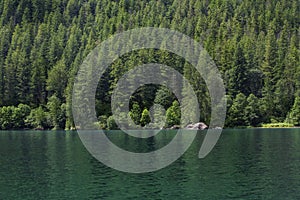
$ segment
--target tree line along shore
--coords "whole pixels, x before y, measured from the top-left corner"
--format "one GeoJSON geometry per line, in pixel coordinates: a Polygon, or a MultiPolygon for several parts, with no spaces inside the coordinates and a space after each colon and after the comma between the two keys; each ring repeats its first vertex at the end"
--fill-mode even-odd
{"type": "MultiPolygon", "coordinates": [[[[300,125],[300,52],[299,43],[300,5],[297,0],[249,0],[245,1],[227,0],[213,0],[209,1],[197,0],[67,0],[2,0],[0,4],[0,129],[71,129],[75,127],[72,112],[72,93],[75,76],[83,60],[100,43],[116,33],[140,27],[156,27],[167,28],[184,33],[202,44],[218,67],[224,81],[227,97],[227,114],[225,127],[287,127],[300,125]]],[[[120,77],[129,70],[139,65],[149,63],[160,63],[172,67],[182,74],[190,82],[200,102],[200,121],[209,124],[210,118],[210,97],[204,80],[186,60],[170,52],[154,49],[144,49],[128,53],[114,61],[100,79],[96,93],[96,111],[100,126],[106,129],[116,129],[111,109],[111,95],[120,77]]],[[[140,88],[131,96],[129,117],[136,123],[145,126],[151,121],[150,110],[153,103],[162,105],[165,110],[166,128],[178,124],[180,113],[177,100],[173,93],[163,86],[147,85],[140,88]]]]}

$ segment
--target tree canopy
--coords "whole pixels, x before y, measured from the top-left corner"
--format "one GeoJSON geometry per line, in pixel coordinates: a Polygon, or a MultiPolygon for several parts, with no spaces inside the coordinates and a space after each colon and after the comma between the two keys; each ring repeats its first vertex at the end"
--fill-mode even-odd
{"type": "MultiPolygon", "coordinates": [[[[226,122],[226,126],[255,126],[273,121],[287,121],[299,126],[300,65],[299,33],[300,15],[299,17],[300,5],[298,0],[247,0],[243,1],[229,0],[182,0],[66,0],[62,1],[50,0],[1,0],[0,6],[0,129],[7,129],[33,127],[54,128],[74,128],[72,113],[72,88],[79,66],[91,50],[113,34],[139,27],[161,27],[179,31],[202,43],[218,67],[223,77],[229,102],[226,122]]],[[[172,67],[184,75],[193,87],[200,103],[201,120],[208,123],[210,119],[210,102],[208,90],[203,79],[187,61],[177,55],[162,50],[144,49],[129,53],[115,61],[100,79],[96,94],[97,117],[102,116],[101,119],[109,119],[106,126],[115,128],[110,107],[111,94],[121,76],[129,70],[143,63],[160,63],[172,67]]],[[[174,114],[174,102],[176,98],[172,92],[163,87],[152,85],[140,88],[132,97],[130,104],[131,117],[135,123],[145,125],[149,120],[147,112],[153,104],[161,104],[167,111],[167,120],[170,125],[179,122],[170,120],[174,114]]]]}

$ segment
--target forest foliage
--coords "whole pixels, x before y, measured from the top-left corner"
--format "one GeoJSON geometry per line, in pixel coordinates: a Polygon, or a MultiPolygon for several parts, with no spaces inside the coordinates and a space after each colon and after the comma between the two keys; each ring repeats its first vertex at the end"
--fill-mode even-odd
{"type": "MultiPolygon", "coordinates": [[[[300,5],[298,0],[246,0],[242,1],[232,0],[120,0],[1,0],[0,5],[0,129],[40,128],[69,129],[74,127],[72,112],[72,91],[75,77],[81,63],[93,48],[113,34],[139,27],[160,27],[179,31],[202,43],[220,70],[226,87],[227,99],[226,127],[249,126],[257,126],[268,123],[284,122],[300,126],[300,74],[299,43],[300,5]]],[[[161,63],[173,67],[189,80],[200,102],[200,121],[210,123],[210,100],[206,85],[202,78],[188,62],[174,54],[158,50],[144,49],[129,54],[116,60],[109,68],[99,82],[96,94],[96,110],[100,125],[104,128],[117,128],[112,115],[110,105],[111,95],[118,80],[128,70],[142,63],[161,63]]],[[[150,85],[139,89],[131,98],[129,115],[135,123],[144,126],[151,121],[149,111],[153,103],[162,105],[166,111],[166,126],[177,125],[180,115],[179,106],[173,93],[163,87],[150,85]]]]}

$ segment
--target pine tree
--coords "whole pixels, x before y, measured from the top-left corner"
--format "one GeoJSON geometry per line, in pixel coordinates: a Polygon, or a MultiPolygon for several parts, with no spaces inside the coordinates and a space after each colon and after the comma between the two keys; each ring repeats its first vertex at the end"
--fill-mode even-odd
{"type": "Polygon", "coordinates": [[[143,127],[150,123],[151,121],[150,114],[148,110],[146,109],[144,109],[141,116],[140,123],[142,127],[143,125],[143,127]]]}
{"type": "Polygon", "coordinates": [[[132,108],[129,114],[131,118],[136,125],[140,124],[141,115],[141,111],[139,105],[136,103],[135,102],[132,106],[132,108]]]}
{"type": "Polygon", "coordinates": [[[30,92],[31,104],[36,107],[37,106],[41,104],[45,104],[47,96],[46,91],[46,82],[47,72],[50,67],[51,63],[47,58],[48,38],[49,37],[46,24],[42,24],[38,27],[38,31],[36,37],[35,37],[33,46],[31,50],[30,56],[31,64],[30,90],[30,92]]]}
{"type": "Polygon", "coordinates": [[[243,118],[246,124],[246,125],[251,126],[258,126],[261,121],[261,114],[259,105],[259,101],[258,99],[255,95],[251,94],[250,94],[247,99],[247,104],[245,108],[244,109],[244,116],[243,118]]]}
{"type": "Polygon", "coordinates": [[[17,85],[15,86],[16,94],[17,92],[18,103],[30,104],[30,96],[28,95],[30,92],[30,79],[31,73],[30,64],[30,52],[32,44],[31,45],[32,41],[31,37],[32,33],[30,30],[30,25],[27,29],[23,29],[24,33],[23,32],[22,42],[22,46],[19,53],[17,49],[17,51],[19,56],[18,61],[16,72],[17,85]]]}
{"type": "Polygon", "coordinates": [[[246,124],[243,118],[244,118],[244,112],[243,112],[247,104],[246,97],[243,93],[238,93],[240,94],[237,94],[233,102],[233,103],[228,112],[227,121],[227,126],[232,127],[241,126],[245,126],[246,124]]]}
{"type": "Polygon", "coordinates": [[[5,93],[4,104],[9,105],[17,105],[18,103],[18,97],[16,89],[15,91],[15,86],[18,85],[17,74],[17,70],[18,66],[23,64],[24,60],[24,53],[22,56],[21,52],[23,53],[20,48],[21,48],[22,35],[22,31],[19,25],[18,24],[15,28],[12,38],[11,45],[6,58],[4,66],[5,70],[5,93]]]}
{"type": "Polygon", "coordinates": [[[275,38],[274,28],[274,24],[270,24],[266,38],[266,46],[263,64],[262,65],[262,70],[264,74],[264,80],[263,95],[264,103],[266,107],[268,112],[267,115],[271,117],[275,116],[274,115],[274,106],[273,95],[275,82],[274,75],[273,71],[276,70],[277,51],[276,36],[275,38]]]}
{"type": "Polygon", "coordinates": [[[174,97],[169,89],[165,87],[161,87],[157,90],[154,102],[156,104],[162,105],[164,108],[168,108],[173,104],[171,103],[175,100],[174,97]]]}
{"type": "Polygon", "coordinates": [[[174,125],[180,125],[181,115],[180,107],[178,101],[175,101],[173,102],[171,107],[167,109],[166,114],[166,126],[169,127],[173,126],[174,125]]]}
{"type": "Polygon", "coordinates": [[[296,126],[300,126],[300,97],[296,97],[294,103],[294,104],[290,112],[287,117],[286,121],[288,122],[286,123],[291,123],[295,125],[296,126]]]}
{"type": "Polygon", "coordinates": [[[246,83],[247,83],[248,71],[246,62],[243,51],[240,45],[238,43],[234,56],[234,63],[230,71],[229,76],[228,90],[230,94],[234,96],[239,93],[249,94],[249,89],[246,87],[248,87],[246,83]]]}
{"type": "Polygon", "coordinates": [[[8,53],[10,43],[11,33],[10,34],[11,30],[7,26],[3,26],[0,30],[0,106],[2,106],[4,105],[5,93],[4,95],[5,87],[5,66],[4,68],[5,59],[8,53]]]}
{"type": "Polygon", "coordinates": [[[67,77],[66,67],[63,60],[61,60],[51,69],[48,75],[47,84],[47,91],[49,91],[50,95],[53,94],[55,94],[59,99],[63,100],[65,96],[64,95],[65,88],[68,80],[67,77]]]}

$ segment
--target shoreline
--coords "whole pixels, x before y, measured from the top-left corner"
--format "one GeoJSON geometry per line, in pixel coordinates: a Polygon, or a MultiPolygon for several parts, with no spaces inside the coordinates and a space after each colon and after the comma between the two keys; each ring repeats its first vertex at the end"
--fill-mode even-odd
{"type": "MultiPolygon", "coordinates": [[[[172,131],[180,130],[193,131],[197,131],[214,130],[220,130],[237,129],[300,129],[300,126],[296,126],[292,127],[226,127],[222,129],[212,129],[214,128],[201,130],[191,129],[185,129],[187,128],[179,129],[153,129],[155,130],[172,131]]],[[[67,130],[61,129],[57,130],[47,129],[42,130],[40,129],[9,129],[7,130],[0,130],[0,132],[3,131],[41,131],[39,132],[46,131],[54,131],[52,132],[59,131],[78,131],[75,129],[71,129],[67,130]]],[[[109,130],[102,129],[98,129],[98,130],[109,131],[119,131],[119,129],[109,130]]],[[[133,131],[144,131],[142,130],[137,129],[135,130],[130,130],[133,131]]],[[[149,132],[152,129],[148,129],[149,132]]],[[[147,129],[143,130],[146,131],[147,131],[147,129]]]]}

